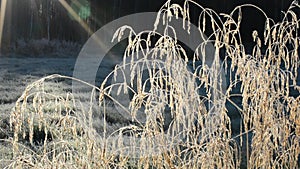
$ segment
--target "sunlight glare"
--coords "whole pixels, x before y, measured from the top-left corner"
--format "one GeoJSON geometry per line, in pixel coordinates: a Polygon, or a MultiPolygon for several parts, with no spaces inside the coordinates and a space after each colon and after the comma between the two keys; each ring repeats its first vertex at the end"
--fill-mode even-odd
{"type": "MultiPolygon", "coordinates": [[[[65,0],[59,0],[59,1],[62,5],[75,20],[86,30],[89,35],[92,35],[93,32],[87,24],[87,23],[84,22],[81,18],[73,9],[65,0]]],[[[92,37],[100,47],[105,48],[105,44],[100,40],[98,36],[92,36],[92,37]]]]}
{"type": "Polygon", "coordinates": [[[2,46],[2,39],[4,24],[5,18],[5,14],[6,10],[7,0],[2,0],[1,4],[0,19],[0,50],[2,46]]]}
{"type": "Polygon", "coordinates": [[[64,0],[59,0],[59,1],[62,5],[75,20],[86,30],[89,35],[91,35],[93,32],[90,28],[81,18],[69,4],[64,0]]]}

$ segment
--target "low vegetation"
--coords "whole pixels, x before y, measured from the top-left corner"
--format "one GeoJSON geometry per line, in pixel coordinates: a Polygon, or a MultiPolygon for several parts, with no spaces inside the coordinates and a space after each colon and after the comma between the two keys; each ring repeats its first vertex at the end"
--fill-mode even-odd
{"type": "Polygon", "coordinates": [[[136,32],[127,25],[117,30],[113,40],[120,38],[124,33],[129,32],[128,45],[124,54],[124,62],[116,67],[100,86],[94,86],[74,78],[60,75],[47,76],[29,85],[17,101],[10,117],[11,137],[2,140],[3,145],[0,150],[8,153],[1,160],[1,164],[7,168],[246,168],[299,168],[300,140],[300,96],[290,94],[300,90],[297,80],[299,69],[299,19],[296,13],[300,6],[297,2],[293,2],[281,21],[276,23],[257,7],[252,5],[242,5],[235,8],[230,14],[218,15],[212,10],[201,6],[191,0],[186,0],[183,6],[167,1],[159,11],[152,31],[136,32]],[[190,31],[190,5],[196,5],[202,11],[199,16],[198,28],[201,35],[209,34],[204,42],[199,45],[193,57],[194,64],[197,60],[203,61],[191,71],[188,67],[188,57],[184,48],[177,44],[176,32],[168,23],[173,19],[182,19],[186,31],[190,31]],[[240,25],[242,21],[242,11],[244,7],[251,7],[264,15],[266,20],[264,32],[253,31],[254,46],[251,53],[247,53],[240,32],[240,25]],[[68,92],[55,93],[45,90],[45,82],[56,79],[69,79],[80,82],[90,89],[89,95],[83,96],[68,92]],[[241,116],[240,133],[234,136],[228,109],[228,102],[238,110],[241,116]],[[215,50],[213,65],[209,66],[205,60],[205,48],[208,43],[213,43],[215,50]],[[228,85],[224,88],[221,70],[228,70],[228,85]],[[128,106],[118,96],[130,94],[128,106]],[[165,33],[159,33],[156,29],[158,25],[164,25],[165,33]],[[232,98],[237,96],[241,97],[241,105],[237,105],[232,98]],[[231,92],[239,85],[239,93],[231,92]],[[205,94],[199,94],[200,89],[205,89],[205,94]],[[109,77],[113,79],[114,84],[108,82],[109,77]],[[154,35],[160,38],[152,38],[154,35]],[[126,70],[130,70],[128,76],[126,70]]]}

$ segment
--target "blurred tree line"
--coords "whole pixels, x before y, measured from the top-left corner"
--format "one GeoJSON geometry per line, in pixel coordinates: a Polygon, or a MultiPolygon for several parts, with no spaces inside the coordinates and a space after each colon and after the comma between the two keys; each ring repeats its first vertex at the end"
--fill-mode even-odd
{"type": "MultiPolygon", "coordinates": [[[[83,43],[87,40],[92,31],[92,33],[99,29],[100,27],[109,22],[124,15],[133,13],[137,11],[142,12],[154,3],[150,1],[145,2],[138,0],[58,0],[8,0],[7,2],[4,26],[2,42],[4,46],[10,46],[15,45],[16,41],[21,39],[26,41],[33,39],[62,40],[83,43]],[[91,32],[87,32],[78,21],[78,17],[90,28],[91,32]]],[[[152,11],[156,11],[165,2],[161,1],[160,3],[156,3],[158,8],[148,8],[152,11]]]]}
{"type": "MultiPolygon", "coordinates": [[[[25,41],[36,39],[60,40],[76,42],[82,44],[89,38],[90,34],[94,32],[107,23],[122,16],[134,13],[150,11],[158,11],[165,2],[165,0],[159,0],[155,1],[147,0],[7,0],[4,26],[2,42],[2,48],[10,48],[16,45],[16,42],[21,39],[25,41]],[[87,32],[78,21],[78,17],[88,26],[91,32],[87,32]]],[[[220,0],[196,0],[202,5],[216,10],[218,13],[223,12],[229,12],[237,5],[245,3],[253,3],[264,9],[269,15],[278,19],[281,15],[280,11],[287,9],[291,2],[291,0],[272,0],[272,3],[268,0],[255,1],[255,0],[232,1],[220,0]]],[[[256,13],[249,12],[247,15],[249,19],[253,21],[253,26],[244,26],[247,28],[251,28],[263,21],[257,19],[256,13]]],[[[183,0],[172,0],[174,2],[183,4],[183,0]]],[[[194,12],[196,18],[197,12],[194,12]]]]}

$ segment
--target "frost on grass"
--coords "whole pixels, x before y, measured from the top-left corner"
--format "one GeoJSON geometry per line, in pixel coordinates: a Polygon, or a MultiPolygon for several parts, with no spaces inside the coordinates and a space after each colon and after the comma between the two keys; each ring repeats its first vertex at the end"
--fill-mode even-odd
{"type": "Polygon", "coordinates": [[[242,5],[237,7],[229,14],[218,15],[213,10],[204,8],[193,1],[187,0],[182,7],[169,1],[159,10],[153,31],[135,32],[129,25],[119,28],[112,39],[119,39],[129,29],[128,45],[125,52],[123,64],[117,65],[100,87],[94,86],[76,79],[59,75],[54,75],[43,78],[28,86],[17,102],[11,114],[11,126],[14,136],[5,142],[11,143],[13,152],[9,167],[24,167],[53,166],[58,168],[75,166],[81,168],[94,168],[105,167],[116,168],[127,167],[148,168],[152,167],[161,168],[240,168],[242,156],[246,156],[247,168],[298,168],[300,127],[299,104],[300,96],[290,96],[291,89],[300,91],[297,81],[299,65],[299,35],[298,37],[299,21],[295,12],[299,7],[298,2],[293,2],[281,21],[276,23],[260,9],[252,5],[242,5]],[[202,59],[202,64],[196,67],[193,72],[189,71],[186,51],[177,42],[176,36],[172,38],[169,34],[176,35],[176,31],[168,23],[179,16],[184,21],[183,28],[190,32],[190,22],[189,8],[191,4],[198,6],[201,11],[198,24],[200,34],[204,35],[209,27],[213,32],[196,50],[193,60],[202,59]],[[251,7],[264,15],[266,19],[264,32],[253,31],[252,35],[255,45],[251,54],[247,54],[240,35],[240,25],[242,21],[242,11],[245,6],[251,7]],[[92,89],[87,99],[77,98],[74,93],[52,94],[44,90],[44,81],[54,78],[68,78],[81,82],[92,89]],[[246,136],[247,141],[238,143],[232,135],[231,122],[225,105],[227,101],[235,105],[231,99],[233,87],[241,83],[242,108],[237,106],[242,118],[240,137],[246,136]],[[213,65],[209,67],[205,60],[205,46],[208,42],[214,44],[216,52],[213,65]],[[228,87],[224,90],[220,73],[222,67],[230,66],[228,87]],[[128,105],[118,98],[122,93],[131,95],[128,105]],[[160,34],[156,29],[160,23],[166,30],[160,34]],[[124,120],[119,124],[109,124],[112,119],[124,120]],[[221,62],[219,52],[225,50],[225,59],[221,62]],[[205,88],[205,95],[199,95],[198,89],[205,88]],[[117,83],[109,84],[107,81],[111,76],[117,83]],[[40,132],[41,139],[35,138],[35,132],[40,132]],[[245,152],[240,150],[245,144],[247,148],[245,152]],[[150,37],[160,35],[155,41],[150,37]],[[165,113],[170,113],[167,119],[165,113]],[[250,132],[253,137],[247,137],[250,132]],[[147,72],[146,79],[143,71],[147,72]],[[257,36],[263,33],[263,37],[257,36]],[[231,64],[227,65],[228,60],[231,64]]]}

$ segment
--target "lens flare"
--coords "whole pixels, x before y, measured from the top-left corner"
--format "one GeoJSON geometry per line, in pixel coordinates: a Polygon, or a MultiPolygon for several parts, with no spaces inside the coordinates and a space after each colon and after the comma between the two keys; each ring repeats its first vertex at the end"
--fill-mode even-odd
{"type": "Polygon", "coordinates": [[[82,20],[82,19],[70,5],[64,0],[59,0],[59,1],[62,5],[75,20],[86,30],[89,35],[91,35],[93,32],[84,20],[82,20]]]}

